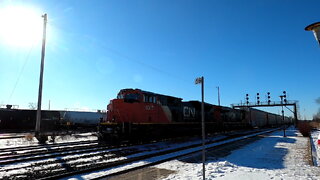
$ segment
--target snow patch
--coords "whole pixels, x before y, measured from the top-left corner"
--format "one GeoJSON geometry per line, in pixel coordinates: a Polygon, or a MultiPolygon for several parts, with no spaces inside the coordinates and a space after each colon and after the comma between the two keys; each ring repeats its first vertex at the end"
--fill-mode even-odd
{"type": "MultiPolygon", "coordinates": [[[[283,137],[283,131],[277,131],[268,136],[243,147],[232,152],[232,154],[217,160],[208,160],[206,163],[206,178],[209,179],[246,180],[251,179],[273,179],[277,180],[284,179],[320,179],[320,169],[317,167],[310,166],[305,158],[305,153],[307,153],[307,146],[309,139],[301,136],[296,129],[291,128],[286,131],[288,137],[283,137]]],[[[174,160],[157,165],[156,168],[175,170],[177,173],[172,174],[163,179],[167,180],[202,179],[202,163],[188,163],[181,160],[174,160]]]]}

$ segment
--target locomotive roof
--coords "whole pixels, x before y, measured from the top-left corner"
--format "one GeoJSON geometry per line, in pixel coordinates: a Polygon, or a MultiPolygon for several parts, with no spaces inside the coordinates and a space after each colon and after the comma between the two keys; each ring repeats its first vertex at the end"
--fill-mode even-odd
{"type": "Polygon", "coordinates": [[[177,99],[182,100],[182,98],[178,98],[178,97],[171,96],[160,94],[154,93],[149,91],[145,91],[140,89],[136,89],[128,88],[129,89],[124,89],[120,90],[120,92],[123,91],[140,91],[144,94],[158,96],[163,96],[164,97],[177,99]]]}

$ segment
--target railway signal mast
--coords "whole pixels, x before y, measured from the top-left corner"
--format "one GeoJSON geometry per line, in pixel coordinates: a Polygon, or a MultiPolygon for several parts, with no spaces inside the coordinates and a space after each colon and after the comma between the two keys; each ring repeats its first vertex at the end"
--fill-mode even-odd
{"type": "Polygon", "coordinates": [[[40,132],[41,114],[41,110],[42,94],[43,78],[44,64],[45,52],[46,34],[47,15],[48,14],[44,14],[42,17],[44,18],[43,25],[43,35],[42,44],[41,61],[40,72],[39,89],[38,95],[37,112],[36,123],[35,132],[35,136],[40,138],[40,132]]]}
{"type": "MultiPolygon", "coordinates": [[[[283,95],[280,96],[282,107],[282,112],[281,110],[282,114],[282,120],[284,124],[284,112],[283,107],[283,102],[286,103],[287,103],[286,96],[286,91],[283,91],[283,95]]],[[[284,125],[283,130],[283,136],[286,137],[285,130],[285,125],[284,125]]]]}
{"type": "MultiPolygon", "coordinates": [[[[262,102],[260,99],[260,95],[258,92],[256,97],[257,101],[253,103],[251,102],[250,104],[249,99],[249,94],[246,94],[246,102],[244,103],[236,104],[232,104],[230,105],[234,108],[249,108],[249,112],[251,107],[272,107],[281,106],[282,108],[282,118],[284,123],[284,114],[283,107],[285,107],[293,113],[294,115],[295,124],[297,124],[298,119],[297,114],[297,101],[288,101],[287,99],[287,95],[286,91],[283,91],[283,95],[280,96],[281,100],[280,102],[278,101],[271,101],[270,92],[267,92],[267,102],[262,102]],[[288,106],[293,106],[293,111],[287,107],[288,106]]],[[[284,137],[285,135],[285,129],[284,131],[284,137]]],[[[250,120],[251,122],[251,118],[250,116],[250,120]]],[[[250,114],[251,116],[251,113],[250,114]]]]}

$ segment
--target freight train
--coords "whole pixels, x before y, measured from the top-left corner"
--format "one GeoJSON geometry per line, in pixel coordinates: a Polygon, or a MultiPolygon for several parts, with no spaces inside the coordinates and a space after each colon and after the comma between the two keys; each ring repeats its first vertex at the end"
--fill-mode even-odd
{"type": "MultiPolygon", "coordinates": [[[[105,113],[100,111],[96,112],[69,111],[64,110],[41,110],[41,132],[47,132],[72,131],[95,131],[97,126],[101,120],[105,115],[105,113]]],[[[20,109],[12,109],[11,106],[7,106],[7,108],[0,108],[0,132],[27,132],[35,130],[36,118],[36,110],[20,109]]]]}
{"type": "MultiPolygon", "coordinates": [[[[99,140],[105,141],[118,142],[122,140],[153,139],[156,137],[167,137],[196,134],[199,134],[201,126],[201,102],[197,101],[184,101],[180,98],[159,94],[138,89],[122,89],[118,94],[116,99],[111,100],[107,108],[107,115],[102,121],[99,126],[99,140]]],[[[233,109],[228,107],[218,106],[207,103],[204,106],[206,129],[207,133],[240,129],[245,129],[258,127],[279,126],[285,123],[291,123],[292,119],[286,117],[284,122],[281,116],[274,114],[251,108],[233,109]]]]}

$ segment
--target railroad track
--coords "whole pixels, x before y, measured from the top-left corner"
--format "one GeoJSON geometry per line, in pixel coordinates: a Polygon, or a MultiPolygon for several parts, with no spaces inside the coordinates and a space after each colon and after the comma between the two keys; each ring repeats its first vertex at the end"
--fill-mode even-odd
{"type": "Polygon", "coordinates": [[[81,141],[79,142],[61,143],[57,144],[39,145],[33,146],[9,148],[4,148],[0,149],[0,165],[9,164],[7,163],[14,162],[18,162],[23,160],[23,158],[35,159],[40,155],[44,155],[50,153],[57,153],[66,151],[71,150],[75,150],[88,149],[89,147],[94,148],[100,147],[99,146],[98,141],[81,141]]]}
{"type": "Polygon", "coordinates": [[[64,174],[69,171],[73,172],[77,172],[77,170],[81,170],[93,165],[100,166],[101,164],[106,165],[104,164],[112,165],[116,161],[126,159],[125,156],[130,156],[130,155],[157,149],[162,147],[157,147],[152,144],[149,146],[142,145],[138,146],[126,147],[115,148],[111,149],[107,147],[102,147],[91,149],[90,148],[83,150],[70,151],[66,151],[59,153],[53,153],[42,155],[32,156],[28,156],[23,158],[17,159],[10,159],[2,163],[6,165],[0,166],[0,174],[5,175],[0,178],[17,179],[30,179],[36,178],[36,179],[49,177],[51,178],[55,177],[55,174],[64,174]]]}
{"type": "Polygon", "coordinates": [[[98,143],[98,141],[96,140],[90,140],[88,141],[82,141],[70,142],[60,143],[44,144],[30,145],[13,147],[5,148],[0,148],[0,151],[3,152],[20,151],[25,150],[29,150],[43,148],[49,148],[60,147],[74,145],[82,144],[93,143],[98,143]]]}
{"type": "Polygon", "coordinates": [[[13,136],[0,136],[0,140],[8,139],[12,139],[21,138],[25,137],[25,135],[17,135],[13,136]]]}
{"type": "MultiPolygon", "coordinates": [[[[164,149],[160,151],[140,156],[135,156],[129,159],[129,158],[122,162],[118,162],[115,166],[111,167],[105,167],[105,169],[101,170],[103,168],[93,168],[90,170],[86,170],[81,172],[74,173],[70,173],[63,175],[63,174],[55,176],[54,178],[61,178],[65,177],[72,178],[96,179],[107,178],[123,174],[139,169],[162,163],[170,160],[188,156],[189,155],[200,152],[202,148],[200,144],[196,144],[188,146],[172,149],[164,149]],[[77,175],[72,177],[70,174],[77,175]]],[[[236,141],[243,140],[278,130],[279,128],[275,129],[259,132],[252,134],[248,134],[243,136],[235,137],[234,136],[220,139],[218,140],[210,140],[206,142],[206,148],[207,150],[211,149],[215,147],[220,147],[231,143],[236,141]]]]}
{"type": "MultiPolygon", "coordinates": [[[[141,164],[140,161],[153,162],[150,159],[162,157],[162,156],[173,158],[178,157],[171,155],[183,152],[188,153],[193,153],[200,150],[199,149],[201,142],[197,141],[182,143],[178,144],[167,142],[153,143],[145,145],[141,145],[115,148],[106,147],[86,148],[75,150],[65,150],[61,152],[57,152],[51,153],[51,152],[35,155],[16,158],[11,158],[4,160],[0,167],[0,178],[9,179],[56,179],[79,174],[87,173],[103,169],[109,169],[110,171],[101,177],[107,177],[133,170],[131,168],[115,172],[113,167],[120,167],[125,166],[129,163],[134,164],[141,164]]],[[[211,144],[227,142],[236,138],[233,137],[242,136],[238,134],[237,135],[227,136],[220,136],[209,139],[207,142],[208,149],[211,144]]],[[[151,163],[146,164],[132,168],[135,169],[150,165],[151,163]]],[[[163,162],[169,159],[165,158],[155,163],[163,162]]]]}

